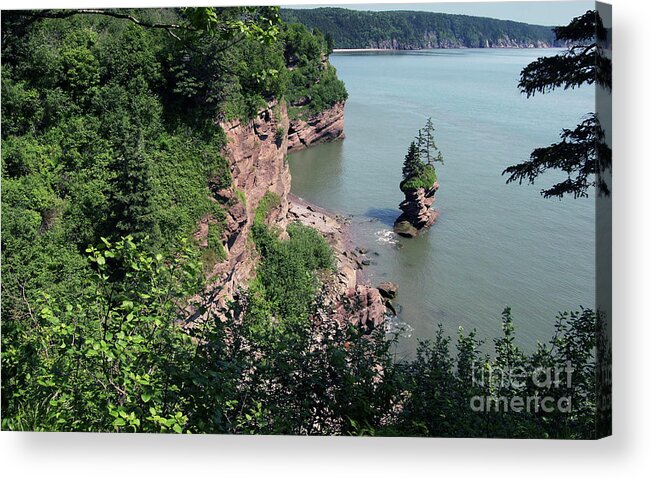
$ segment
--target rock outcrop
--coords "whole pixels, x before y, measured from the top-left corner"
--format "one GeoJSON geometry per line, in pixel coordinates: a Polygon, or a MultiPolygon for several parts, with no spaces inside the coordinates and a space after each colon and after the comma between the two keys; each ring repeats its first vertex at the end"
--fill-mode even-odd
{"type": "MultiPolygon", "coordinates": [[[[247,122],[234,121],[224,122],[220,125],[226,134],[226,146],[222,153],[229,161],[233,185],[216,193],[219,203],[228,205],[223,240],[227,258],[208,271],[210,285],[201,299],[202,307],[197,312],[193,320],[208,312],[224,313],[230,300],[237,296],[239,290],[247,285],[255,274],[257,255],[251,244],[250,234],[258,204],[268,190],[276,193],[280,199],[279,204],[270,214],[267,221],[280,231],[281,237],[286,235],[286,226],[295,220],[319,230],[332,247],[336,258],[337,271],[322,279],[325,285],[323,306],[324,312],[342,324],[347,322],[358,326],[369,332],[383,323],[385,316],[385,305],[378,289],[365,284],[360,273],[364,254],[357,252],[347,236],[347,220],[290,195],[291,176],[285,159],[290,143],[288,137],[291,131],[285,103],[272,102],[252,120],[247,122]]],[[[331,110],[321,113],[318,118],[303,125],[300,144],[304,146],[343,137],[343,104],[337,104],[331,110]]],[[[205,245],[210,223],[215,221],[208,216],[200,224],[195,236],[199,243],[205,245]]]]}
{"type": "MultiPolygon", "coordinates": [[[[217,264],[207,273],[210,283],[204,303],[206,310],[222,311],[241,287],[246,285],[255,273],[256,259],[249,237],[257,205],[268,190],[276,193],[281,200],[279,206],[271,212],[269,219],[283,234],[288,223],[289,204],[287,200],[291,183],[291,177],[285,157],[287,153],[287,133],[289,126],[286,104],[273,101],[252,120],[245,122],[234,120],[220,124],[226,135],[226,145],[222,153],[229,161],[232,180],[232,186],[217,193],[220,202],[227,205],[226,224],[222,238],[227,256],[226,260],[217,264]]],[[[203,220],[195,237],[201,244],[207,232],[209,220],[203,220]]]]}
{"type": "Polygon", "coordinates": [[[386,281],[382,282],[378,285],[378,289],[382,297],[389,299],[394,299],[396,296],[399,288],[397,284],[392,282],[386,281]]]}
{"type": "Polygon", "coordinates": [[[404,190],[405,200],[400,203],[399,207],[403,212],[397,219],[394,224],[394,231],[398,234],[405,237],[414,237],[423,229],[430,227],[436,220],[439,213],[431,208],[435,200],[435,194],[439,187],[438,182],[436,182],[428,189],[422,188],[404,190]]]}
{"type": "Polygon", "coordinates": [[[344,132],[344,102],[338,102],[328,109],[320,113],[311,116],[306,120],[302,119],[298,119],[290,121],[288,133],[288,152],[294,152],[303,149],[311,145],[343,139],[345,137],[344,132]]]}
{"type": "Polygon", "coordinates": [[[413,41],[403,41],[393,38],[369,42],[366,48],[388,50],[409,50],[432,49],[483,48],[550,48],[553,46],[551,42],[540,40],[530,40],[512,39],[507,35],[503,35],[495,39],[476,40],[469,42],[467,40],[459,38],[439,37],[436,32],[429,32],[421,38],[413,41]]]}
{"type": "Polygon", "coordinates": [[[314,228],[321,233],[332,248],[335,255],[336,267],[336,273],[329,277],[323,278],[325,286],[321,309],[323,314],[335,319],[341,324],[348,323],[355,325],[368,332],[378,327],[384,322],[386,310],[385,303],[378,289],[365,284],[362,273],[362,265],[367,251],[362,248],[355,248],[347,232],[348,220],[309,203],[293,195],[290,195],[290,220],[297,221],[314,228]]]}

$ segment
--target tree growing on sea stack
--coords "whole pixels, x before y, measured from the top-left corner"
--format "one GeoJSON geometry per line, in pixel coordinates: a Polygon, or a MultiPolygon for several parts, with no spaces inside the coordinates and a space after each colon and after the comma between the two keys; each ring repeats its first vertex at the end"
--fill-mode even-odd
{"type": "Polygon", "coordinates": [[[435,162],[443,163],[443,156],[436,146],[433,137],[434,128],[431,118],[428,118],[424,129],[419,130],[416,140],[411,142],[404,160],[402,172],[403,179],[400,184],[401,191],[405,194],[405,200],[398,205],[403,212],[394,223],[394,231],[403,237],[415,237],[419,231],[432,225],[436,221],[437,213],[431,209],[438,186],[436,171],[434,167],[435,162]]]}
{"type": "Polygon", "coordinates": [[[425,165],[423,163],[420,158],[420,152],[416,145],[416,144],[413,140],[410,145],[406,156],[404,162],[402,172],[403,180],[413,177],[418,176],[422,171],[425,165]]]}
{"type": "Polygon", "coordinates": [[[428,165],[433,166],[434,162],[439,162],[443,165],[443,158],[435,143],[433,135],[434,131],[435,131],[431,117],[429,117],[424,128],[420,130],[417,137],[418,150],[425,163],[428,165]]]}

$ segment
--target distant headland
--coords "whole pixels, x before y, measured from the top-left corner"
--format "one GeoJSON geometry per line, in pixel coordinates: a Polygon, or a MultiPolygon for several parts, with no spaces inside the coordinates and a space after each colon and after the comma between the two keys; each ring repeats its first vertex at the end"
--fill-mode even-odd
{"type": "Polygon", "coordinates": [[[361,11],[327,7],[311,9],[282,9],[281,14],[285,21],[292,23],[301,23],[312,29],[317,29],[325,35],[331,49],[342,50],[410,50],[448,48],[549,48],[563,45],[557,41],[552,27],[481,17],[417,11],[361,11]]]}

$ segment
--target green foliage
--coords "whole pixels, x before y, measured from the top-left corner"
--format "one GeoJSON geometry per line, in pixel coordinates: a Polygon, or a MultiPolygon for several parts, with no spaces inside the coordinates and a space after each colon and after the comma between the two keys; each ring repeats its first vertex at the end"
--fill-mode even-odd
{"type": "Polygon", "coordinates": [[[273,210],[279,206],[281,201],[280,196],[276,193],[272,191],[267,191],[263,196],[256,207],[254,219],[254,223],[259,224],[263,224],[267,219],[273,210]]]}
{"type": "Polygon", "coordinates": [[[417,176],[423,171],[425,165],[420,158],[420,153],[417,148],[416,143],[412,141],[410,145],[403,164],[402,175],[404,180],[417,176]]]}
{"type": "Polygon", "coordinates": [[[285,129],[281,126],[276,129],[276,131],[274,137],[277,146],[281,146],[285,133],[285,129]]]}
{"type": "Polygon", "coordinates": [[[612,159],[612,150],[605,144],[605,134],[596,115],[591,113],[573,130],[563,129],[560,136],[561,141],[546,147],[537,148],[532,152],[528,161],[508,167],[504,170],[503,174],[509,174],[507,183],[518,181],[521,185],[524,180],[530,184],[534,184],[539,175],[550,169],[558,169],[567,174],[567,178],[562,181],[542,190],[541,194],[546,198],[555,197],[561,198],[566,194],[571,195],[575,198],[588,196],[588,192],[591,187],[597,186],[599,192],[607,195],[610,191],[608,186],[603,177],[602,173],[611,167],[612,159]]]}
{"type": "Polygon", "coordinates": [[[279,7],[269,6],[267,7],[241,7],[227,8],[205,7],[187,7],[182,9],[183,16],[187,19],[189,24],[186,29],[203,37],[208,36],[214,37],[218,36],[223,39],[232,39],[243,38],[250,39],[263,44],[269,45],[276,41],[280,25],[279,7]]]}
{"type": "Polygon", "coordinates": [[[244,191],[239,189],[240,188],[235,188],[235,193],[236,197],[241,204],[245,206],[246,206],[246,195],[244,191]]]}
{"type": "Polygon", "coordinates": [[[433,134],[435,130],[433,124],[431,117],[428,117],[424,128],[418,132],[416,139],[419,153],[424,162],[428,165],[432,166],[436,162],[443,164],[443,158],[441,153],[438,149],[435,142],[433,134]]]}
{"type": "Polygon", "coordinates": [[[590,85],[596,82],[600,86],[609,90],[612,88],[612,64],[605,56],[604,45],[607,41],[608,34],[597,11],[591,9],[581,16],[575,18],[566,26],[558,27],[553,30],[559,40],[572,44],[564,54],[540,58],[525,67],[521,73],[519,87],[528,97],[533,96],[536,92],[544,94],[557,88],[572,89],[585,84],[590,85]]]}
{"type": "MultiPolygon", "coordinates": [[[[45,292],[55,304],[89,305],[88,288],[93,289],[92,273],[86,266],[85,249],[104,237],[111,243],[125,234],[143,239],[143,248],[165,255],[178,253],[178,237],[190,237],[199,219],[207,215],[221,223],[224,209],[209,197],[231,183],[229,164],[220,154],[226,135],[215,124],[219,107],[236,93],[228,89],[232,70],[238,68],[244,58],[252,64],[250,79],[235,92],[252,103],[275,88],[272,77],[260,87],[256,81],[263,73],[252,68],[267,66],[264,49],[258,45],[264,35],[275,35],[272,22],[255,28],[253,10],[217,12],[234,28],[244,27],[242,46],[229,51],[242,32],[230,36],[211,35],[202,56],[188,55],[199,42],[196,32],[184,34],[181,43],[163,28],[147,27],[155,23],[170,25],[186,21],[175,10],[142,10],[129,12],[143,24],[136,24],[117,10],[85,15],[75,11],[10,12],[2,15],[2,297],[3,353],[28,336],[45,292]],[[207,56],[214,60],[211,71],[203,71],[211,79],[206,88],[219,91],[220,104],[207,101],[201,89],[190,91],[181,67],[187,58],[200,64],[207,56]]],[[[22,383],[29,382],[16,365],[3,368],[3,413],[8,405],[4,397],[11,397],[22,383]]],[[[115,289],[125,288],[125,276],[117,271],[109,280],[115,289]]],[[[214,244],[209,249],[215,263],[224,257],[224,248],[214,244]]],[[[273,9],[263,9],[258,18],[272,20],[273,9]]],[[[273,64],[282,71],[282,45],[273,64]]]]}
{"type": "Polygon", "coordinates": [[[413,361],[396,362],[391,351],[395,341],[386,339],[381,328],[368,337],[351,326],[341,327],[320,308],[320,296],[302,298],[304,304],[313,304],[310,310],[302,309],[277,288],[284,279],[275,273],[284,261],[292,274],[298,257],[305,267],[331,267],[323,245],[310,244],[319,236],[297,225],[291,229],[290,239],[269,248],[258,272],[262,291],[253,287],[233,307],[235,315],[212,316],[188,329],[181,327],[189,313],[184,300],[201,286],[202,278],[194,250],[182,245],[172,257],[150,253],[128,238],[89,249],[87,286],[73,303],[42,295],[24,328],[10,330],[12,341],[3,343],[3,428],[15,430],[194,432],[288,434],[330,434],[471,437],[593,438],[595,434],[595,377],[596,315],[590,310],[559,314],[553,339],[526,355],[516,345],[512,316],[507,308],[502,315],[503,335],[494,341],[494,356],[483,353],[475,333],[459,332],[455,355],[450,351],[450,340],[441,330],[434,341],[423,343],[413,361]],[[497,404],[514,397],[534,397],[539,394],[557,400],[571,396],[571,410],[474,410],[471,406],[477,397],[497,404]],[[572,381],[535,383],[524,374],[513,380],[511,370],[540,371],[569,364],[572,368],[572,381]],[[261,316],[258,294],[264,291],[269,302],[265,316],[261,316]],[[310,322],[307,313],[319,319],[310,322]]]}
{"type": "Polygon", "coordinates": [[[222,232],[222,228],[217,225],[210,225],[208,231],[207,244],[208,248],[215,249],[219,249],[219,247],[223,247],[221,239],[222,232]]]}
{"type": "Polygon", "coordinates": [[[296,222],[288,226],[287,231],[290,238],[288,246],[291,255],[300,260],[300,261],[308,271],[313,271],[330,269],[334,270],[334,255],[331,248],[321,234],[316,230],[296,222]]]}
{"type": "Polygon", "coordinates": [[[3,138],[11,134],[21,135],[35,130],[37,126],[43,119],[45,112],[38,91],[34,88],[29,88],[27,82],[23,81],[14,82],[11,72],[11,67],[2,67],[2,122],[3,138]]]}
{"type": "MultiPolygon", "coordinates": [[[[311,228],[290,224],[286,240],[266,224],[281,198],[269,191],[257,205],[252,234],[260,259],[254,282],[219,313],[189,302],[205,284],[202,268],[223,258],[222,231],[225,215],[222,206],[209,197],[232,183],[227,162],[219,153],[226,138],[214,122],[228,114],[250,116],[271,97],[310,97],[309,108],[320,108],[345,97],[345,89],[321,57],[333,46],[320,33],[293,26],[279,34],[283,40],[263,47],[276,37],[274,8],[202,9],[131,11],[133,20],[117,9],[82,15],[75,11],[2,13],[2,428],[14,430],[377,435],[486,435],[529,437],[593,437],[595,315],[589,310],[560,315],[554,340],[528,356],[516,349],[510,312],[503,315],[504,337],[497,340],[493,359],[481,354],[475,334],[460,334],[454,359],[441,332],[434,345],[424,345],[414,361],[396,362],[392,353],[395,341],[387,339],[380,327],[369,336],[349,325],[339,325],[325,308],[323,280],[333,273],[334,256],[325,239],[311,228]],[[487,389],[471,382],[474,364],[502,367],[507,364],[546,365],[571,360],[578,374],[570,389],[552,391],[576,397],[572,413],[487,416],[468,410],[467,397],[487,389]],[[201,218],[209,219],[207,247],[202,250],[188,239],[201,218]]],[[[534,391],[529,385],[489,390],[494,395],[534,391]]]]}
{"type": "Polygon", "coordinates": [[[343,83],[336,75],[336,69],[327,62],[328,47],[325,37],[316,29],[311,34],[305,26],[293,23],[286,26],[283,32],[284,48],[284,59],[289,68],[288,75],[288,85],[286,97],[290,106],[290,116],[294,118],[305,115],[319,113],[338,102],[347,100],[347,92],[343,83]]]}
{"type": "Polygon", "coordinates": [[[595,437],[596,416],[594,403],[596,396],[594,384],[596,316],[591,310],[559,314],[556,325],[556,333],[549,344],[540,344],[532,354],[524,354],[516,345],[513,322],[510,309],[506,308],[502,316],[502,336],[494,340],[494,352],[492,356],[481,352],[481,343],[472,332],[467,335],[460,329],[456,346],[456,358],[450,351],[450,338],[444,335],[441,326],[435,340],[421,343],[415,361],[402,365],[410,393],[397,426],[392,427],[393,433],[442,437],[454,437],[591,438],[595,437]],[[549,397],[555,411],[543,411],[533,406],[535,397],[549,397]],[[562,411],[557,406],[566,397],[571,397],[571,411],[562,411]],[[524,398],[522,409],[505,407],[514,398],[524,398]],[[490,408],[474,411],[470,404],[480,404],[479,398],[490,408]],[[569,363],[573,369],[568,382],[566,368],[569,363]],[[561,379],[556,383],[556,370],[561,379]]]}
{"type": "Polygon", "coordinates": [[[80,295],[74,303],[60,302],[48,294],[43,295],[31,317],[30,329],[21,330],[3,355],[3,364],[16,369],[16,375],[11,378],[11,395],[8,401],[9,414],[3,416],[3,427],[22,430],[143,431],[182,431],[187,418],[181,409],[185,401],[174,384],[177,362],[188,366],[192,356],[192,344],[175,323],[179,304],[201,285],[200,271],[190,249],[180,249],[172,259],[146,253],[128,237],[115,243],[106,240],[97,248],[88,248],[89,259],[95,270],[91,280],[93,286],[80,295]],[[118,274],[122,279],[118,289],[111,279],[118,274]]]}
{"type": "MultiPolygon", "coordinates": [[[[596,187],[598,194],[609,196],[610,190],[604,178],[606,173],[612,170],[612,151],[605,141],[605,134],[597,114],[589,112],[574,130],[562,129],[560,142],[533,151],[527,161],[507,167],[501,174],[510,174],[506,183],[526,181],[532,185],[545,170],[559,170],[568,175],[566,179],[540,191],[545,198],[555,197],[560,198],[569,193],[575,198],[588,197],[589,189],[596,187]]],[[[612,88],[612,63],[605,51],[608,47],[608,34],[597,11],[591,9],[581,16],[574,18],[568,25],[554,29],[558,38],[571,44],[566,51],[558,55],[540,58],[526,66],[521,72],[519,88],[528,98],[538,93],[544,94],[559,88],[572,89],[585,85],[596,84],[609,93],[612,88]]]]}
{"type": "Polygon", "coordinates": [[[385,341],[381,330],[376,331],[371,337],[366,337],[354,328],[343,328],[325,315],[315,324],[296,322],[288,324],[281,341],[250,340],[252,355],[257,358],[249,381],[244,383],[237,404],[245,417],[247,425],[254,425],[244,431],[248,433],[271,434],[347,435],[359,433],[359,424],[366,430],[379,430],[385,421],[390,420],[392,403],[400,392],[400,375],[392,366],[391,341],[385,341]],[[378,370],[384,371],[380,376],[378,370]]]}
{"type": "Polygon", "coordinates": [[[321,270],[332,270],[334,263],[333,252],[323,237],[315,230],[297,223],[288,227],[289,240],[280,240],[275,232],[263,223],[254,224],[253,239],[261,256],[261,260],[256,272],[256,278],[250,288],[251,296],[251,306],[249,310],[250,321],[259,332],[267,336],[271,330],[277,341],[291,323],[305,324],[310,313],[314,312],[314,301],[319,288],[319,283],[316,273],[321,270]]]}
{"type": "Polygon", "coordinates": [[[400,184],[401,191],[413,190],[421,188],[428,189],[432,187],[437,181],[436,171],[433,165],[436,162],[443,163],[443,158],[434,141],[433,134],[434,128],[430,117],[428,118],[424,129],[419,130],[416,141],[412,141],[409,147],[403,163],[402,173],[403,179],[400,184]]]}
{"type": "Polygon", "coordinates": [[[159,240],[161,233],[160,227],[156,220],[153,199],[154,194],[152,164],[144,152],[144,139],[137,133],[126,137],[121,153],[113,164],[112,169],[117,172],[111,187],[112,192],[111,203],[116,207],[113,219],[114,227],[118,234],[127,234],[132,233],[137,239],[152,234],[155,241],[159,240]]]}
{"type": "Polygon", "coordinates": [[[208,228],[207,247],[201,252],[201,262],[206,274],[210,273],[215,264],[222,262],[227,259],[227,254],[221,239],[223,231],[222,225],[218,224],[210,224],[208,228]]]}
{"type": "Polygon", "coordinates": [[[338,8],[317,8],[315,9],[282,9],[281,14],[287,22],[301,23],[312,29],[317,29],[331,38],[330,45],[336,48],[397,48],[406,49],[459,47],[480,48],[497,45],[508,39],[527,45],[542,42],[552,45],[555,40],[554,33],[551,28],[488,18],[428,12],[406,11],[361,11],[338,8]]]}
{"type": "Polygon", "coordinates": [[[421,171],[417,174],[408,178],[400,183],[400,187],[402,191],[412,190],[420,188],[429,189],[437,182],[437,176],[434,167],[427,165],[423,165],[421,171]]]}
{"type": "Polygon", "coordinates": [[[333,252],[322,236],[314,230],[297,223],[288,227],[289,240],[280,240],[277,231],[271,228],[265,223],[271,213],[280,203],[280,198],[275,192],[267,191],[256,208],[252,233],[252,238],[261,257],[256,276],[249,289],[249,305],[247,311],[247,321],[251,326],[252,333],[261,341],[278,342],[291,336],[293,327],[299,325],[306,326],[308,317],[315,309],[314,301],[320,286],[316,274],[318,270],[332,269],[334,264],[333,252]]]}

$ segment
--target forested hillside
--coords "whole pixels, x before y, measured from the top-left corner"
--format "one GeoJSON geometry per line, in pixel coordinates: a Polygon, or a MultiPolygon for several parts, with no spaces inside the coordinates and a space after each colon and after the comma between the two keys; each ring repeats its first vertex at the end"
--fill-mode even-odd
{"type": "Polygon", "coordinates": [[[289,22],[298,22],[321,31],[328,37],[333,48],[371,48],[394,49],[451,48],[463,47],[472,48],[497,47],[547,47],[555,45],[555,35],[550,27],[540,26],[488,18],[428,12],[406,11],[362,11],[337,8],[317,8],[315,9],[283,9],[281,13],[284,19],[289,22]]]}
{"type": "MultiPolygon", "coordinates": [[[[345,98],[345,90],[331,67],[322,67],[321,56],[326,50],[324,39],[313,35],[300,26],[284,27],[268,45],[250,36],[237,40],[209,35],[179,41],[163,29],[141,27],[126,20],[97,15],[75,15],[68,18],[34,18],[3,14],[2,72],[3,262],[3,315],[23,316],[26,300],[34,301],[39,291],[62,288],[68,291],[80,291],[87,246],[99,244],[102,237],[113,240],[129,234],[155,251],[174,251],[180,239],[188,238],[200,217],[209,214],[219,219],[223,208],[209,192],[231,184],[227,162],[220,154],[225,136],[215,121],[222,117],[250,118],[272,98],[299,99],[314,85],[312,108],[319,109],[345,98]],[[285,59],[295,57],[298,67],[289,71],[285,59]]],[[[180,14],[171,10],[145,10],[137,13],[143,21],[174,24],[180,14]]]]}
{"type": "MultiPolygon", "coordinates": [[[[35,386],[36,369],[47,375],[66,371],[62,363],[42,364],[36,344],[53,331],[38,329],[42,312],[77,304],[74,335],[87,328],[84,346],[92,345],[93,327],[107,328],[106,321],[94,316],[92,304],[102,303],[109,311],[124,304],[148,305],[148,314],[167,312],[166,321],[179,321],[178,303],[203,288],[203,272],[224,258],[222,227],[227,204],[216,193],[231,184],[230,166],[222,154],[226,137],[217,122],[235,118],[247,121],[271,101],[301,102],[314,113],[346,98],[345,88],[325,59],[327,48],[323,35],[314,35],[301,25],[281,26],[275,8],[237,9],[146,10],[3,12],[2,18],[2,281],[3,419],[18,417],[25,385],[35,386]],[[207,246],[202,246],[192,237],[201,218],[211,223],[207,246]],[[174,284],[171,264],[187,266],[184,280],[174,284]],[[155,288],[153,276],[158,274],[167,287],[155,288]],[[95,247],[112,249],[95,258],[95,247]],[[130,276],[128,263],[137,269],[137,277],[130,276]],[[139,260],[146,261],[145,270],[136,265],[139,260]]],[[[72,424],[58,426],[45,420],[22,424],[21,428],[72,428],[72,424]]],[[[93,424],[104,424],[98,416],[93,424]]]]}

